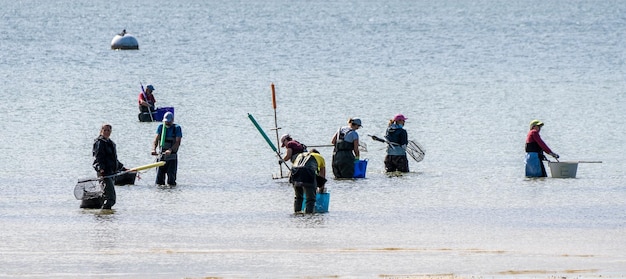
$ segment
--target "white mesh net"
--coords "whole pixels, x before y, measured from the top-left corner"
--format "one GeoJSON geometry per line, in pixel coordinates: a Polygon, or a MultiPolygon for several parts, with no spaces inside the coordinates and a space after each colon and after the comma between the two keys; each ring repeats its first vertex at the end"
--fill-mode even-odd
{"type": "Polygon", "coordinates": [[[84,200],[102,197],[104,188],[101,180],[97,179],[83,179],[78,181],[77,185],[75,186],[74,193],[75,198],[79,200],[84,200]]]}
{"type": "Polygon", "coordinates": [[[406,152],[417,162],[419,162],[423,160],[425,155],[425,151],[423,147],[418,143],[412,140],[409,140],[409,141],[406,148],[406,152]]]}

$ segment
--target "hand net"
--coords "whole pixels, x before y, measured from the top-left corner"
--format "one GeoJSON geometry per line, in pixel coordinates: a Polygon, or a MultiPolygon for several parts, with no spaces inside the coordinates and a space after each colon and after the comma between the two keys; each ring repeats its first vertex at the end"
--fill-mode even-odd
{"type": "Polygon", "coordinates": [[[76,199],[80,200],[84,200],[98,198],[102,196],[104,191],[102,190],[104,189],[103,185],[103,181],[98,179],[83,179],[79,180],[75,187],[74,191],[74,195],[76,199]]]}
{"type": "Polygon", "coordinates": [[[418,143],[412,140],[409,140],[408,145],[407,143],[406,151],[416,162],[420,162],[424,159],[425,153],[425,151],[423,147],[418,143]]]}

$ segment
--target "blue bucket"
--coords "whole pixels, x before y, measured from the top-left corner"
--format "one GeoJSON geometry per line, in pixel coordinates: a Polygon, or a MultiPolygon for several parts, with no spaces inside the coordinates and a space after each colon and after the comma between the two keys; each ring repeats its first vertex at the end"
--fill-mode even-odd
{"type": "MultiPolygon", "coordinates": [[[[330,193],[326,192],[327,193],[317,193],[316,195],[315,212],[318,213],[324,213],[328,212],[329,204],[330,193]]],[[[306,207],[306,194],[304,194],[304,201],[302,207],[302,211],[305,211],[306,207]]]]}
{"type": "Polygon", "coordinates": [[[355,170],[354,168],[354,173],[353,177],[356,178],[365,178],[366,174],[367,165],[368,161],[366,158],[365,160],[361,160],[355,161],[355,166],[354,164],[355,170]]]}
{"type": "Polygon", "coordinates": [[[173,114],[174,114],[174,107],[160,107],[155,110],[153,118],[154,118],[154,121],[163,121],[164,114],[169,111],[170,112],[173,114]]]}

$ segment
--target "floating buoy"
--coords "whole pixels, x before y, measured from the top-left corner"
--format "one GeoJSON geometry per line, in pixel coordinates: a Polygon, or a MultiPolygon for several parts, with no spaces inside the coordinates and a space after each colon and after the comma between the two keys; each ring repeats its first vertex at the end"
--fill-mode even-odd
{"type": "Polygon", "coordinates": [[[127,33],[126,34],[126,30],[124,30],[119,34],[118,34],[112,39],[111,44],[111,49],[133,50],[138,49],[139,49],[137,39],[133,36],[127,33]]]}

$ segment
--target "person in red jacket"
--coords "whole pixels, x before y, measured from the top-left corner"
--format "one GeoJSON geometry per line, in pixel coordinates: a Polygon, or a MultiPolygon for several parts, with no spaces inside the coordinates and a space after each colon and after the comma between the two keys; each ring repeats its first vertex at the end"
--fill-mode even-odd
{"type": "Polygon", "coordinates": [[[140,112],[146,112],[153,113],[156,109],[155,105],[156,101],[154,95],[153,96],[154,87],[151,85],[147,85],[145,92],[143,91],[139,93],[138,99],[138,103],[140,112]]]}
{"type": "Polygon", "coordinates": [[[550,155],[556,159],[558,159],[559,155],[553,152],[541,138],[539,133],[544,123],[538,120],[532,120],[530,123],[530,130],[527,135],[525,148],[526,154],[526,177],[548,177],[542,161],[546,159],[544,152],[550,155]]]}

